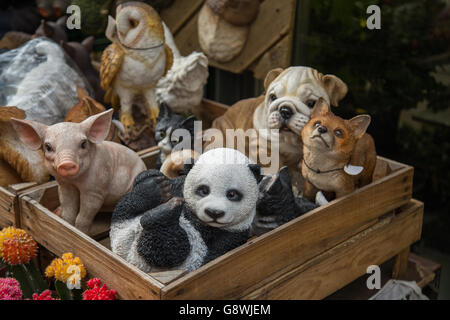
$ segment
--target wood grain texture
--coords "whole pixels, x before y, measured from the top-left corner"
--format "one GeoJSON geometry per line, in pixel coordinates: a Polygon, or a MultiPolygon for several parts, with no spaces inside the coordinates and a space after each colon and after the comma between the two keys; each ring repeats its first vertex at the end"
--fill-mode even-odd
{"type": "Polygon", "coordinates": [[[402,211],[400,215],[386,217],[373,226],[331,249],[317,256],[272,282],[245,296],[244,299],[323,299],[366,273],[367,267],[371,265],[379,265],[391,258],[420,239],[421,231],[421,221],[423,217],[423,204],[417,201],[411,201],[410,205],[402,211]]]}
{"type": "Polygon", "coordinates": [[[227,111],[228,107],[227,105],[221,104],[211,100],[207,99],[203,99],[201,104],[193,108],[192,112],[196,118],[202,121],[202,129],[204,130],[210,128],[213,120],[221,116],[227,111]]]}
{"type": "Polygon", "coordinates": [[[169,270],[171,271],[167,271],[152,273],[149,275],[163,284],[166,285],[180,278],[186,274],[186,270],[169,270]]]}
{"type": "MultiPolygon", "coordinates": [[[[209,64],[220,69],[229,71],[235,73],[241,73],[248,68],[268,50],[289,33],[292,32],[293,28],[295,15],[296,1],[292,0],[284,1],[266,0],[261,4],[259,13],[257,18],[251,25],[248,36],[246,45],[238,56],[229,62],[224,63],[220,63],[210,59],[209,64]]],[[[194,51],[201,51],[198,38],[198,29],[197,25],[198,15],[198,11],[175,36],[175,41],[182,55],[187,55],[194,51]]]]}
{"type": "Polygon", "coordinates": [[[382,215],[409,202],[411,198],[413,169],[407,165],[392,174],[339,199],[335,200],[267,233],[220,257],[199,269],[172,283],[162,290],[162,299],[208,299],[235,298],[241,296],[243,291],[257,284],[263,285],[272,275],[285,273],[324,251],[329,249],[353,235],[362,226],[382,215]],[[211,285],[219,282],[221,286],[211,285]]]}
{"type": "Polygon", "coordinates": [[[160,15],[162,19],[166,24],[174,36],[180,29],[200,8],[205,0],[177,0],[174,4],[167,8],[161,10],[160,15]]]}
{"type": "Polygon", "coordinates": [[[129,264],[106,248],[60,218],[55,215],[43,206],[28,196],[23,195],[19,198],[21,209],[21,226],[39,243],[55,254],[59,256],[66,252],[71,252],[76,256],[80,257],[87,269],[90,275],[99,278],[111,288],[116,289],[121,299],[160,299],[160,290],[163,285],[137,268],[129,264]]]}
{"type": "Polygon", "coordinates": [[[15,224],[15,206],[16,196],[14,193],[3,187],[0,187],[0,228],[11,226],[15,224]]]}
{"type": "Polygon", "coordinates": [[[406,272],[408,265],[408,261],[410,252],[410,248],[408,245],[408,247],[401,251],[395,258],[392,274],[392,278],[395,279],[402,279],[406,272]]]}
{"type": "Polygon", "coordinates": [[[264,80],[266,76],[269,71],[275,68],[282,68],[284,69],[290,66],[292,47],[292,35],[288,34],[264,54],[257,62],[253,64],[250,68],[253,72],[254,77],[257,79],[264,80]]]}

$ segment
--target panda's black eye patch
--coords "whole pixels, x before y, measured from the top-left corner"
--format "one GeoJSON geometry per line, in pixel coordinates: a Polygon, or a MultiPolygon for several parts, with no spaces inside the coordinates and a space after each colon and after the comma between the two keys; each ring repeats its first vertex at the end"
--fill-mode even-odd
{"type": "Polygon", "coordinates": [[[242,199],[242,195],[239,191],[232,189],[227,191],[226,195],[228,199],[228,200],[233,201],[240,201],[242,199]]]}
{"type": "Polygon", "coordinates": [[[200,185],[196,190],[195,193],[200,196],[203,197],[205,197],[210,194],[210,188],[208,186],[204,185],[200,185]]]}

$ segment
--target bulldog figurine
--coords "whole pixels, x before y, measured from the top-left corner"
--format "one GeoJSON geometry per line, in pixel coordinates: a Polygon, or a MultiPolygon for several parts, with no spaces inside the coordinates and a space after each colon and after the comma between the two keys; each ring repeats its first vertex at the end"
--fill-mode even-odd
{"type": "MultiPolygon", "coordinates": [[[[312,68],[300,66],[298,67],[291,67],[284,70],[280,68],[272,70],[267,74],[264,82],[265,94],[259,97],[242,100],[230,107],[225,114],[214,121],[211,127],[221,131],[225,142],[227,129],[240,129],[244,132],[253,128],[258,132],[258,139],[249,139],[249,145],[246,145],[246,153],[249,157],[249,150],[258,150],[258,156],[261,141],[265,141],[269,152],[274,149],[274,144],[278,143],[277,147],[279,151],[279,163],[277,170],[284,166],[288,167],[292,180],[293,189],[296,194],[303,189],[304,180],[297,165],[302,158],[302,149],[301,132],[303,128],[310,119],[311,112],[319,98],[323,98],[328,103],[335,106],[344,98],[348,90],[347,85],[340,79],[333,75],[325,75],[312,68]]],[[[268,164],[261,163],[258,157],[258,164],[265,166],[268,164]]],[[[210,145],[205,142],[205,146],[210,145]]]]}

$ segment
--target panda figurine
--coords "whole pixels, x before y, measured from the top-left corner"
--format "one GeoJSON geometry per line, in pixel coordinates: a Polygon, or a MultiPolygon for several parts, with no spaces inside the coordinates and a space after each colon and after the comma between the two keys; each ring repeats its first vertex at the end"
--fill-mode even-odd
{"type": "Polygon", "coordinates": [[[175,269],[192,271],[221,255],[243,244],[248,240],[251,227],[255,214],[259,191],[258,185],[261,175],[259,165],[250,164],[248,157],[233,149],[219,148],[208,151],[201,155],[186,175],[170,179],[157,170],[149,170],[140,174],[135,180],[132,190],[120,200],[113,212],[110,235],[112,251],[145,272],[151,272],[175,269]]]}

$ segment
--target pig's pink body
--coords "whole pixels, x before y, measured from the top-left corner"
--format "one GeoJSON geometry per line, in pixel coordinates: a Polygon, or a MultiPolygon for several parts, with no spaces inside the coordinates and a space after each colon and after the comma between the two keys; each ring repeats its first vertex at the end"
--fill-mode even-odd
{"type": "Polygon", "coordinates": [[[77,175],[67,177],[58,175],[58,171],[54,169],[53,162],[46,160],[46,164],[50,172],[56,178],[62,189],[64,185],[73,185],[81,194],[85,193],[98,196],[103,198],[103,206],[110,207],[115,205],[121,197],[129,191],[136,176],[146,169],[142,160],[137,156],[135,152],[124,146],[113,142],[105,141],[96,145],[92,145],[88,155],[91,159],[89,167],[84,171],[77,175]]]}
{"type": "Polygon", "coordinates": [[[45,163],[49,171],[55,178],[59,185],[59,194],[61,205],[61,217],[84,232],[88,233],[96,214],[103,208],[112,208],[131,188],[134,180],[138,174],[146,170],[145,164],[134,151],[120,144],[104,140],[108,133],[111,123],[112,110],[90,117],[81,123],[64,122],[50,126],[46,126],[36,122],[23,120],[14,120],[13,124],[22,141],[32,149],[36,149],[43,145],[45,163]]]}

